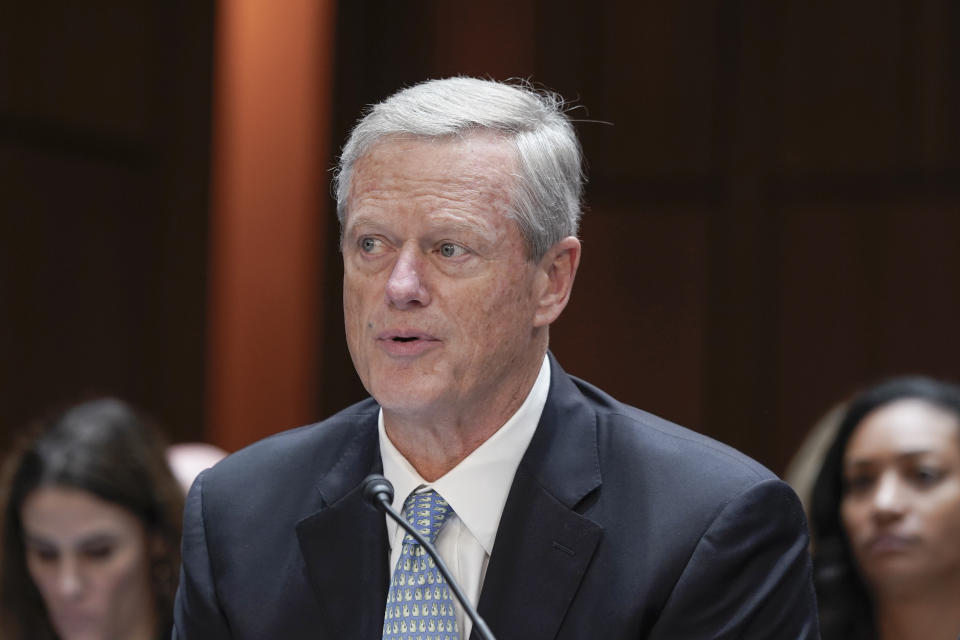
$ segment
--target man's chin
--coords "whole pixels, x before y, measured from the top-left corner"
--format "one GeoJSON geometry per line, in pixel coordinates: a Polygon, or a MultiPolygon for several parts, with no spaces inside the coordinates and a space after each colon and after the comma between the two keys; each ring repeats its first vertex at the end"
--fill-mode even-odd
{"type": "Polygon", "coordinates": [[[401,415],[426,415],[441,404],[439,397],[435,390],[424,385],[402,385],[390,384],[380,386],[374,389],[372,395],[386,413],[401,415]]]}

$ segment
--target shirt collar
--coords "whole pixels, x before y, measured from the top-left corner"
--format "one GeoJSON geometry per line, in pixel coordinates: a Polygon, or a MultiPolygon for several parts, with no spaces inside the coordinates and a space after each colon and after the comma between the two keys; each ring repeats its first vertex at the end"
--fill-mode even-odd
{"type": "MultiPolygon", "coordinates": [[[[433,488],[448,502],[463,524],[483,547],[487,554],[491,554],[503,509],[517,469],[538,425],[548,395],[550,379],[550,363],[545,355],[537,378],[522,405],[505,424],[454,468],[432,483],[427,483],[395,447],[385,433],[382,407],[378,419],[379,442],[385,476],[395,487],[393,506],[399,512],[410,493],[420,488],[433,488]]],[[[394,539],[398,525],[387,518],[389,540],[394,539]]]]}

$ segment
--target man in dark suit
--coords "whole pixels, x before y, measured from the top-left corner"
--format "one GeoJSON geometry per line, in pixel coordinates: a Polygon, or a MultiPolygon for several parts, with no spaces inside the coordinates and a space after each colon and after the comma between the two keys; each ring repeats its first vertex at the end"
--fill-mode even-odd
{"type": "Polygon", "coordinates": [[[447,612],[447,593],[418,587],[442,583],[420,559],[418,547],[363,499],[360,484],[369,473],[382,472],[397,487],[394,503],[436,534],[436,546],[498,639],[653,638],[817,638],[804,516],[794,493],[761,465],[715,441],[618,402],[589,384],[566,375],[548,350],[548,330],[568,300],[581,255],[577,233],[582,179],[579,144],[557,98],[525,88],[463,77],[417,84],[376,105],[358,124],[344,148],[336,183],[344,265],[344,310],[348,343],[355,367],[372,398],[309,427],[278,434],[235,454],[197,478],[185,511],[182,577],[175,610],[175,638],[213,640],[224,638],[476,638],[459,604],[447,612]]]}

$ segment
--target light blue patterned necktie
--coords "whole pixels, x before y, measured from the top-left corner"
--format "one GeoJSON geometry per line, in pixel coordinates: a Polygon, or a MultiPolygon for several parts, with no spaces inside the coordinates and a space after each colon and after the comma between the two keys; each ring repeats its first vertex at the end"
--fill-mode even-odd
{"type": "MultiPolygon", "coordinates": [[[[405,534],[403,541],[403,547],[393,574],[387,600],[382,639],[389,640],[461,640],[456,619],[452,592],[427,552],[411,535],[405,534]]],[[[424,493],[410,495],[405,502],[403,515],[432,545],[448,515],[453,513],[447,502],[432,489],[424,493]]]]}

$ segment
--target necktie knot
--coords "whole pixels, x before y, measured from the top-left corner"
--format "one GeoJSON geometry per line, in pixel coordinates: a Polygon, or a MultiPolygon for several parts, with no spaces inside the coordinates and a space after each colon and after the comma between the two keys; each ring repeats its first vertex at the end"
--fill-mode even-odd
{"type": "MultiPolygon", "coordinates": [[[[435,490],[431,489],[423,493],[413,493],[406,499],[404,513],[405,517],[412,526],[433,545],[445,520],[451,511],[449,505],[435,490]]],[[[412,536],[407,534],[404,539],[404,544],[411,544],[415,542],[412,536]]]]}

